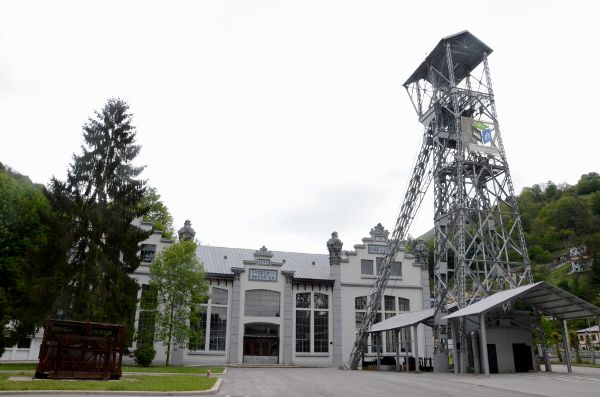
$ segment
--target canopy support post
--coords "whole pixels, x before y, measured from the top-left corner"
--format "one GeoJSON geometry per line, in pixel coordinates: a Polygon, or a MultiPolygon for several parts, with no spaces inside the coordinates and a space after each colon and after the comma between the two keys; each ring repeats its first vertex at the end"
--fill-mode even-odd
{"type": "Polygon", "coordinates": [[[489,361],[488,356],[487,342],[486,323],[486,318],[485,312],[481,312],[479,316],[480,325],[481,347],[482,365],[484,372],[485,377],[490,377],[489,361]]]}
{"type": "Polygon", "coordinates": [[[459,356],[457,346],[457,331],[456,327],[457,323],[454,319],[451,322],[451,330],[453,345],[453,358],[454,374],[457,375],[459,374],[459,356]]]}
{"type": "Polygon", "coordinates": [[[567,322],[565,319],[561,319],[561,331],[563,340],[563,344],[565,352],[564,354],[568,372],[572,374],[571,357],[568,336],[568,331],[567,322]]]}
{"type": "Polygon", "coordinates": [[[396,371],[400,371],[400,361],[399,363],[400,357],[400,352],[401,348],[400,339],[399,337],[400,329],[395,329],[394,332],[395,341],[396,353],[396,371]]]}
{"type": "Polygon", "coordinates": [[[419,363],[419,345],[418,347],[419,341],[417,335],[417,330],[418,324],[414,324],[416,325],[413,325],[413,332],[414,338],[413,336],[414,346],[415,366],[415,372],[418,373],[420,372],[419,363]]]}

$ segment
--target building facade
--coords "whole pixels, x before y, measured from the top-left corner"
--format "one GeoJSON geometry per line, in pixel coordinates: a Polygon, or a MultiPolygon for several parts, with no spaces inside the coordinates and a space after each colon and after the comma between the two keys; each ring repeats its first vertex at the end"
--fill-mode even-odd
{"type": "MultiPolygon", "coordinates": [[[[355,332],[364,314],[369,293],[387,248],[389,233],[379,224],[351,250],[340,250],[336,260],[335,255],[276,251],[261,247],[257,250],[199,245],[195,254],[204,265],[205,277],[209,287],[209,301],[195,309],[191,323],[204,337],[189,341],[188,346],[174,346],[171,357],[174,365],[193,365],[255,363],[336,366],[346,364],[355,339],[355,332]]],[[[392,266],[390,279],[382,301],[380,318],[385,319],[404,312],[422,310],[430,307],[430,293],[427,267],[416,262],[415,257],[401,250],[392,266]]],[[[139,302],[149,291],[150,274],[148,268],[158,253],[173,243],[157,231],[140,245],[141,264],[134,276],[141,287],[138,294],[139,302]]],[[[155,364],[164,363],[165,347],[152,339],[153,315],[138,306],[135,323],[137,338],[130,348],[134,349],[145,343],[153,343],[157,351],[155,364]]],[[[412,343],[418,343],[421,356],[432,357],[431,330],[419,328],[416,336],[407,331],[402,334],[400,350],[403,356],[412,354],[412,343]]],[[[391,334],[370,335],[365,360],[374,360],[378,350],[382,356],[395,357],[398,346],[391,334]]],[[[10,361],[17,357],[22,360],[37,360],[38,335],[27,349],[9,348],[0,361],[10,361]]],[[[192,238],[195,233],[187,221],[180,233],[192,238]]],[[[152,225],[138,221],[138,227],[150,230],[152,225]]]]}
{"type": "MultiPolygon", "coordinates": [[[[379,224],[351,250],[342,250],[337,264],[329,255],[278,251],[270,250],[263,246],[257,250],[199,245],[196,254],[204,265],[209,289],[209,301],[197,308],[192,324],[205,336],[184,346],[176,347],[172,354],[174,364],[219,364],[256,363],[337,366],[344,364],[350,354],[355,338],[355,331],[364,313],[369,293],[386,250],[389,233],[379,224]]],[[[430,295],[427,269],[416,262],[413,256],[402,250],[393,265],[389,284],[382,301],[381,320],[403,312],[423,310],[430,307],[430,295]]],[[[149,282],[149,267],[153,257],[144,253],[158,253],[172,242],[153,234],[142,246],[142,264],[135,275],[141,286],[139,299],[141,300],[149,282]]],[[[391,334],[369,337],[369,347],[365,360],[374,359],[379,348],[382,355],[395,356],[396,345],[391,334]]],[[[432,352],[430,331],[419,329],[417,337],[420,352],[429,357],[432,352]]],[[[148,326],[144,311],[137,310],[136,323],[139,331],[148,326]]],[[[401,350],[411,353],[414,336],[406,332],[401,350]]],[[[155,344],[157,362],[164,361],[165,353],[163,345],[155,344]]]]}
{"type": "Polygon", "coordinates": [[[586,328],[577,330],[576,332],[578,337],[579,344],[579,348],[584,350],[597,348],[600,347],[600,325],[596,325],[586,328]]]}

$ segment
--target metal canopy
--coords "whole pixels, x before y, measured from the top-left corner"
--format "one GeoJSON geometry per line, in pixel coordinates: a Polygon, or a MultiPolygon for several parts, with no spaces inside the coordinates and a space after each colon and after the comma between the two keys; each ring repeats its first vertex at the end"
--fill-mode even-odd
{"type": "Polygon", "coordinates": [[[430,80],[429,70],[432,66],[449,79],[446,61],[446,44],[450,45],[452,53],[452,58],[454,69],[454,76],[457,83],[462,80],[484,60],[484,53],[489,55],[493,50],[470,32],[466,30],[443,38],[403,85],[406,87],[412,83],[423,79],[428,81],[433,84],[430,80]]]}
{"type": "Polygon", "coordinates": [[[564,320],[576,319],[595,316],[596,317],[600,316],[600,308],[562,289],[544,281],[499,292],[492,295],[444,317],[444,319],[478,315],[487,312],[500,306],[508,302],[518,299],[527,304],[534,306],[543,313],[564,320]]]}
{"type": "Polygon", "coordinates": [[[380,332],[409,327],[421,323],[426,323],[433,319],[436,308],[431,308],[422,311],[405,313],[400,314],[373,325],[367,332],[380,332]]]}

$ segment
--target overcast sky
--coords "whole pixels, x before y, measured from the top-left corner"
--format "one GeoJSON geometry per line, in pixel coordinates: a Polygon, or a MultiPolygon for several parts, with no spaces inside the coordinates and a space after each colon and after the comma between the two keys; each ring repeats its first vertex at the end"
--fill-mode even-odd
{"type": "MultiPolygon", "coordinates": [[[[0,161],[42,184],[54,176],[63,180],[72,155],[82,145],[82,124],[113,95],[129,101],[142,150],[136,164],[146,166],[143,177],[156,187],[173,214],[177,229],[189,218],[201,243],[222,246],[326,253],[325,242],[335,229],[348,250],[378,222],[391,229],[400,206],[423,131],[402,84],[442,37],[468,29],[495,50],[489,59],[503,138],[516,190],[549,180],[574,184],[582,173],[600,171],[599,98],[600,2],[592,1],[324,1],[139,1],[0,1],[0,161]]],[[[427,197],[410,233],[416,237],[432,227],[433,201],[427,197]]]]}

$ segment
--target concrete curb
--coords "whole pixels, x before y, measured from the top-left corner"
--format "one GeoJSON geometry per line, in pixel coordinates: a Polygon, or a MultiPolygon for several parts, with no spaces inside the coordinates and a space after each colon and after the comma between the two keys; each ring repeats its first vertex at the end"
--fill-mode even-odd
{"type": "Polygon", "coordinates": [[[230,368],[276,368],[287,369],[310,368],[331,368],[334,366],[328,365],[307,365],[303,364],[299,365],[279,364],[226,364],[225,369],[230,368]]]}
{"type": "Polygon", "coordinates": [[[213,394],[218,393],[222,383],[222,378],[218,378],[212,388],[206,390],[194,391],[169,391],[165,392],[149,391],[101,391],[79,390],[27,390],[5,391],[0,391],[0,396],[5,395],[49,395],[66,394],[89,395],[117,395],[140,396],[191,396],[213,394]]]}
{"type": "MultiPolygon", "coordinates": [[[[192,375],[205,376],[205,373],[191,373],[163,372],[123,372],[123,375],[134,376],[142,375],[143,376],[157,376],[178,375],[192,375]]],[[[227,368],[224,367],[222,373],[212,373],[211,377],[217,377],[225,375],[227,372],[227,368]]]]}
{"type": "MultiPolygon", "coordinates": [[[[145,375],[153,376],[170,375],[197,375],[202,376],[206,373],[193,373],[161,372],[124,372],[121,374],[130,376],[145,375]]],[[[0,370],[0,374],[5,373],[11,374],[12,373],[29,372],[33,372],[33,370],[0,370]]],[[[227,367],[224,367],[222,373],[212,373],[212,377],[222,376],[227,374],[227,367]]]]}

